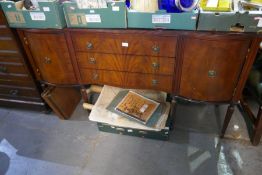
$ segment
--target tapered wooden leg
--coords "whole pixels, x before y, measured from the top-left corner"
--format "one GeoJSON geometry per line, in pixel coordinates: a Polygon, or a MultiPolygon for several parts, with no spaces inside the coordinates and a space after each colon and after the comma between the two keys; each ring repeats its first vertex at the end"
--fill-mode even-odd
{"type": "Polygon", "coordinates": [[[255,146],[259,144],[262,134],[262,106],[260,106],[259,110],[255,123],[254,134],[252,138],[252,144],[255,146]]]}
{"type": "Polygon", "coordinates": [[[231,119],[234,111],[234,105],[232,104],[230,104],[227,110],[227,111],[224,121],[220,137],[223,138],[225,134],[226,130],[231,119]]]}

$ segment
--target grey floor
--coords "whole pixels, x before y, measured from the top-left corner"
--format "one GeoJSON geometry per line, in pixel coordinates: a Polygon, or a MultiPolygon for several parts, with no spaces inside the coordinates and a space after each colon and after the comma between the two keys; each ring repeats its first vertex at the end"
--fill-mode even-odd
{"type": "Polygon", "coordinates": [[[193,174],[206,175],[220,175],[224,174],[228,175],[233,174],[262,175],[262,144],[256,147],[251,146],[247,134],[244,122],[238,110],[235,113],[229,127],[227,134],[227,139],[220,140],[218,135],[226,108],[226,106],[221,106],[217,108],[211,105],[201,105],[197,104],[181,103],[178,107],[176,115],[176,128],[171,134],[170,141],[160,141],[133,137],[99,132],[95,123],[88,121],[88,112],[83,110],[80,104],[69,121],[62,121],[58,119],[53,115],[46,115],[42,113],[36,112],[0,108],[0,175],[6,174],[9,175],[189,175],[193,174]]]}

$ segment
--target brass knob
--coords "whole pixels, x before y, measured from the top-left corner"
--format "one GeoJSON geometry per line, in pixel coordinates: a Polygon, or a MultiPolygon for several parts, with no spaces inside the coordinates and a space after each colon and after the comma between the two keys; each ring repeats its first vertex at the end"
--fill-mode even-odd
{"type": "Polygon", "coordinates": [[[87,45],[87,49],[93,49],[93,44],[90,42],[88,42],[87,45]]]}
{"type": "Polygon", "coordinates": [[[208,73],[208,77],[213,78],[215,78],[217,76],[217,72],[214,70],[209,70],[208,73]]]}
{"type": "Polygon", "coordinates": [[[158,69],[160,66],[160,64],[156,62],[154,62],[153,61],[152,66],[154,69],[158,69]]]}
{"type": "Polygon", "coordinates": [[[156,53],[159,53],[160,51],[160,47],[156,45],[155,44],[152,48],[152,51],[156,53]]]}
{"type": "Polygon", "coordinates": [[[18,94],[18,90],[10,90],[9,93],[10,94],[13,96],[19,95],[18,94]]]}
{"type": "Polygon", "coordinates": [[[0,72],[5,73],[7,72],[7,68],[4,66],[0,66],[0,72]]]}
{"type": "Polygon", "coordinates": [[[49,57],[45,57],[44,59],[44,63],[47,64],[51,64],[52,61],[51,60],[49,57]]]}
{"type": "Polygon", "coordinates": [[[96,59],[94,58],[89,58],[89,63],[92,64],[96,64],[96,59]]]}
{"type": "Polygon", "coordinates": [[[94,73],[93,76],[93,80],[97,80],[99,76],[97,73],[94,73]]]}
{"type": "Polygon", "coordinates": [[[153,81],[152,79],[152,85],[155,86],[159,83],[159,81],[154,79],[153,81]]]}

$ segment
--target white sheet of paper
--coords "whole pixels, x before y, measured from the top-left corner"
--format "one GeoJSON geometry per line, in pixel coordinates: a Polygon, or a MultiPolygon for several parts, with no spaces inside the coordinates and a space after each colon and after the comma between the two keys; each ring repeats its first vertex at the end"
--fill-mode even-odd
{"type": "Polygon", "coordinates": [[[84,16],[86,17],[86,22],[89,23],[101,23],[101,18],[99,14],[89,14],[84,16]]]}
{"type": "Polygon", "coordinates": [[[171,15],[152,15],[152,23],[155,24],[161,23],[162,24],[167,24],[171,23],[171,15]]]}
{"type": "Polygon", "coordinates": [[[45,14],[42,12],[30,12],[31,19],[37,21],[45,21],[46,19],[45,14]]]}

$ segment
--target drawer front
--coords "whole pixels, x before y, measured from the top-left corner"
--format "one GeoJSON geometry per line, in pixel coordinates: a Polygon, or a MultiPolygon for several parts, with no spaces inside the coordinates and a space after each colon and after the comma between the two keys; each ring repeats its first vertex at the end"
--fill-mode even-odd
{"type": "Polygon", "coordinates": [[[96,69],[101,70],[108,70],[123,71],[127,72],[146,73],[155,74],[172,75],[174,71],[174,66],[175,62],[174,58],[145,56],[130,56],[111,54],[88,53],[78,52],[77,55],[78,64],[80,68],[96,69]]]}
{"type": "Polygon", "coordinates": [[[15,50],[19,49],[18,48],[15,41],[14,41],[12,37],[8,36],[0,36],[0,50],[12,50],[10,51],[15,50]]]}
{"type": "Polygon", "coordinates": [[[133,88],[150,89],[157,90],[167,92],[172,92],[172,88],[173,78],[172,76],[165,76],[153,75],[147,74],[149,75],[144,74],[132,73],[128,73],[126,77],[126,86],[129,88],[133,88]]]}
{"type": "Polygon", "coordinates": [[[149,74],[130,73],[122,72],[110,71],[98,70],[84,69],[80,69],[82,81],[84,81],[81,83],[90,84],[103,84],[115,86],[120,86],[126,88],[148,89],[159,90],[167,92],[172,92],[172,76],[160,76],[149,74]]]}
{"type": "Polygon", "coordinates": [[[82,82],[82,83],[89,84],[103,84],[115,86],[123,86],[124,84],[125,73],[124,72],[108,71],[99,70],[85,69],[80,69],[81,76],[82,82]]]}
{"type": "Polygon", "coordinates": [[[0,80],[4,80],[27,81],[32,81],[31,77],[27,72],[22,64],[6,64],[0,63],[0,80]]]}
{"type": "Polygon", "coordinates": [[[6,95],[12,97],[38,97],[40,96],[38,92],[33,88],[26,88],[12,87],[4,86],[0,85],[0,94],[2,95],[6,95]]]}
{"type": "Polygon", "coordinates": [[[23,64],[21,63],[1,63],[0,61],[0,73],[5,74],[13,74],[11,73],[18,74],[27,74],[27,72],[23,64]]]}
{"type": "Polygon", "coordinates": [[[23,74],[9,73],[10,74],[2,73],[0,71],[0,80],[5,80],[20,81],[30,81],[32,80],[30,76],[27,74],[23,74]]]}
{"type": "Polygon", "coordinates": [[[17,63],[24,64],[23,59],[22,57],[16,56],[1,56],[0,54],[0,64],[3,63],[17,63]]]}
{"type": "Polygon", "coordinates": [[[77,54],[77,58],[78,64],[80,68],[97,69],[105,70],[109,70],[124,71],[125,69],[125,57],[121,55],[112,54],[108,54],[90,53],[78,52],[77,54]]]}
{"type": "Polygon", "coordinates": [[[126,59],[126,68],[125,68],[127,72],[142,73],[152,74],[163,75],[173,75],[174,70],[175,60],[174,58],[163,57],[137,56],[127,56],[126,59]]]}
{"type": "Polygon", "coordinates": [[[2,94],[0,94],[0,101],[4,101],[13,102],[19,101],[20,104],[22,100],[22,104],[24,101],[25,103],[30,102],[43,103],[43,100],[39,97],[41,96],[35,97],[30,97],[26,96],[28,97],[20,96],[13,96],[2,94]]]}
{"type": "Polygon", "coordinates": [[[153,35],[147,36],[135,35],[125,34],[91,33],[72,33],[72,38],[74,45],[76,51],[91,52],[110,53],[121,54],[144,55],[158,56],[171,57],[175,57],[175,53],[177,40],[176,37],[157,37],[153,35]]]}
{"type": "Polygon", "coordinates": [[[0,24],[0,36],[12,36],[12,32],[11,31],[7,26],[8,25],[2,24],[0,24]]]}
{"type": "Polygon", "coordinates": [[[0,79],[0,85],[4,86],[8,86],[21,87],[35,88],[36,86],[34,82],[32,81],[18,81],[6,80],[0,79]]]}

